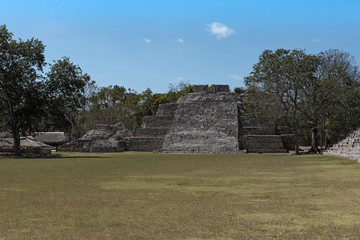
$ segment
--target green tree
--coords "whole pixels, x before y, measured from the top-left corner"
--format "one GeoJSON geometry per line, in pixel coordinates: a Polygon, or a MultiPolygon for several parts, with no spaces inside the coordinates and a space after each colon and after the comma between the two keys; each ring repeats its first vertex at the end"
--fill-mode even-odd
{"type": "Polygon", "coordinates": [[[244,109],[242,121],[243,121],[243,125],[253,126],[260,125],[266,125],[270,126],[275,124],[276,125],[280,125],[285,124],[281,121],[287,116],[284,113],[281,103],[278,100],[276,95],[266,92],[262,89],[255,85],[249,85],[246,90],[242,93],[243,107],[244,109]]]}
{"type": "Polygon", "coordinates": [[[318,118],[313,117],[313,119],[317,119],[317,128],[321,131],[320,139],[327,147],[328,139],[333,143],[344,137],[351,131],[359,127],[360,125],[360,109],[359,105],[360,93],[360,77],[359,68],[355,61],[354,57],[348,53],[335,49],[330,49],[317,54],[321,61],[316,74],[318,80],[319,86],[314,94],[314,101],[318,107],[310,113],[318,118]]]}
{"type": "Polygon", "coordinates": [[[253,70],[245,80],[247,86],[255,86],[263,92],[275,96],[275,99],[281,107],[281,111],[283,112],[288,123],[292,127],[295,137],[295,150],[297,155],[299,152],[299,132],[304,122],[301,105],[305,98],[307,90],[305,86],[315,78],[315,72],[319,62],[317,56],[306,54],[304,50],[293,50],[279,49],[274,52],[271,50],[266,50],[260,55],[258,63],[254,65],[253,70]]]}
{"type": "Polygon", "coordinates": [[[40,40],[34,38],[24,41],[20,39],[18,40],[13,39],[13,34],[7,30],[6,25],[0,26],[0,104],[3,111],[2,120],[11,131],[13,136],[14,144],[14,149],[15,155],[20,155],[20,134],[30,130],[38,123],[37,119],[43,114],[43,104],[45,100],[44,88],[44,84],[41,78],[41,73],[45,64],[44,51],[45,47],[40,40]]]}
{"type": "Polygon", "coordinates": [[[187,93],[192,93],[194,90],[192,85],[188,83],[184,82],[180,82],[175,86],[171,84],[169,86],[169,90],[167,94],[167,96],[168,102],[172,103],[176,103],[178,99],[187,93]]]}
{"type": "Polygon", "coordinates": [[[141,114],[143,117],[146,116],[151,116],[156,114],[158,107],[160,104],[169,103],[169,101],[166,94],[163,94],[159,93],[153,94],[151,90],[148,88],[147,90],[143,91],[141,95],[140,108],[141,114]]]}
{"type": "Polygon", "coordinates": [[[128,129],[132,129],[136,126],[141,124],[141,120],[139,120],[141,114],[139,114],[140,110],[141,95],[135,91],[131,89],[127,89],[122,86],[115,85],[115,86],[102,87],[96,92],[93,95],[90,99],[91,105],[89,112],[88,126],[91,128],[96,124],[102,123],[109,124],[114,124],[118,122],[123,122],[128,129]]]}
{"type": "Polygon", "coordinates": [[[53,65],[51,65],[49,73],[47,75],[47,90],[49,97],[49,101],[48,108],[49,114],[53,120],[52,122],[56,127],[72,133],[76,138],[80,137],[82,130],[82,126],[84,122],[81,111],[83,110],[86,103],[85,89],[88,84],[93,84],[90,80],[90,76],[87,74],[82,72],[81,68],[70,61],[69,57],[63,57],[62,59],[55,61],[53,65]]]}
{"type": "Polygon", "coordinates": [[[120,115],[117,109],[118,105],[124,102],[126,94],[126,88],[117,85],[113,86],[109,86],[100,88],[98,92],[94,95],[92,99],[93,103],[92,110],[94,116],[97,120],[97,123],[111,124],[115,124],[115,123],[120,121],[120,115]]]}

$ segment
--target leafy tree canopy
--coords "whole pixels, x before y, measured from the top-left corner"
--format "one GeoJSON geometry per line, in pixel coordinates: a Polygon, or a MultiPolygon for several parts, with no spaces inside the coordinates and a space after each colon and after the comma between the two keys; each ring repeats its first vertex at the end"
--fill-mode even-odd
{"type": "Polygon", "coordinates": [[[20,155],[20,132],[24,133],[34,127],[39,122],[35,120],[43,113],[43,104],[45,100],[44,85],[41,74],[45,63],[44,51],[45,47],[41,41],[33,38],[25,41],[13,39],[13,34],[8,31],[4,24],[0,28],[0,104],[3,110],[2,121],[7,129],[11,130],[14,140],[15,154],[20,155]]]}

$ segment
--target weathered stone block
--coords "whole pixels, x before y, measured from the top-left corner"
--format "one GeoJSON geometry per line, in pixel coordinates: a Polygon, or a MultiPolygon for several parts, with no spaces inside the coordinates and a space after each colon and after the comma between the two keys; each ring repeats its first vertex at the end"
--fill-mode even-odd
{"type": "Polygon", "coordinates": [[[215,131],[199,131],[193,130],[191,131],[171,132],[165,137],[165,141],[162,149],[163,152],[186,153],[235,153],[239,152],[239,147],[238,143],[235,138],[223,133],[215,131]]]}
{"type": "Polygon", "coordinates": [[[230,90],[229,85],[213,85],[213,91],[214,93],[225,92],[230,92],[230,90]]]}
{"type": "Polygon", "coordinates": [[[135,136],[143,136],[152,137],[150,136],[156,137],[163,136],[164,138],[166,134],[169,130],[169,128],[138,128],[136,131],[135,136]]]}
{"type": "Polygon", "coordinates": [[[282,136],[278,135],[245,135],[239,137],[239,141],[240,149],[249,149],[247,150],[254,149],[274,149],[272,150],[280,149],[284,149],[284,146],[282,136]]]}
{"type": "Polygon", "coordinates": [[[157,137],[134,137],[136,138],[131,138],[129,139],[128,148],[129,151],[143,151],[148,152],[159,151],[161,150],[163,145],[164,139],[163,137],[155,138],[157,137]]]}
{"type": "Polygon", "coordinates": [[[173,119],[173,116],[167,116],[169,115],[164,116],[160,116],[154,115],[156,116],[145,116],[142,124],[142,128],[154,128],[158,127],[158,128],[162,127],[169,128],[171,127],[173,119]]]}
{"type": "Polygon", "coordinates": [[[156,116],[173,116],[175,111],[176,111],[177,108],[177,104],[175,103],[168,103],[164,104],[160,104],[158,107],[158,109],[156,113],[156,116]]]}
{"type": "Polygon", "coordinates": [[[209,85],[193,85],[194,91],[195,93],[200,92],[208,92],[209,87],[207,86],[209,85]]]}

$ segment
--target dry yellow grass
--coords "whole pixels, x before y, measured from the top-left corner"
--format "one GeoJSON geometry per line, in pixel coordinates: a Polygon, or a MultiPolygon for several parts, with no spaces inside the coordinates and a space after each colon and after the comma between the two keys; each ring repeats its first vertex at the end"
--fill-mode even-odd
{"type": "Polygon", "coordinates": [[[95,153],[63,154],[60,158],[40,159],[0,158],[0,239],[193,239],[360,239],[360,166],[354,161],[322,156],[298,156],[267,154],[238,154],[164,154],[142,153],[95,153]]]}

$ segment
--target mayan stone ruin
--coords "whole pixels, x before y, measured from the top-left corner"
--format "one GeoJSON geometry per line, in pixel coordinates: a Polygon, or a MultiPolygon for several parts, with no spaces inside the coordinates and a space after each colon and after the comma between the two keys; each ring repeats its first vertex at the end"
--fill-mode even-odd
{"type": "Polygon", "coordinates": [[[356,130],[350,134],[344,139],[339,142],[326,150],[323,154],[323,155],[327,155],[341,157],[350,159],[355,160],[360,163],[360,129],[359,129],[357,130],[356,130]]]}
{"type": "Polygon", "coordinates": [[[287,128],[271,126],[242,126],[242,118],[243,116],[241,99],[239,95],[230,91],[228,85],[213,85],[213,90],[209,91],[208,85],[194,85],[194,93],[189,93],[179,99],[176,104],[160,104],[157,114],[154,116],[145,117],[143,124],[136,132],[134,137],[129,139],[129,146],[128,150],[135,151],[153,151],[175,153],[227,153],[250,152],[287,152],[291,149],[294,149],[294,137],[287,128]]]}
{"type": "Polygon", "coordinates": [[[36,132],[30,135],[37,141],[42,142],[51,146],[53,146],[57,147],[66,143],[70,141],[70,139],[69,135],[68,135],[63,132],[36,132]]]}
{"type": "Polygon", "coordinates": [[[194,86],[194,93],[188,94],[178,100],[174,120],[170,130],[166,135],[162,149],[165,152],[188,153],[234,153],[239,152],[238,133],[239,119],[239,115],[241,103],[240,96],[235,93],[230,93],[228,85],[214,85],[214,91],[208,92],[208,85],[194,86]]]}
{"type": "Polygon", "coordinates": [[[229,153],[252,152],[287,152],[294,147],[294,137],[287,128],[272,126],[242,126],[243,113],[241,97],[237,93],[231,92],[228,85],[213,85],[212,92],[207,85],[194,85],[194,93],[186,94],[175,103],[160,104],[157,111],[156,115],[145,117],[141,126],[132,133],[124,128],[122,124],[111,125],[99,124],[94,129],[89,131],[81,138],[61,146],[58,150],[67,151],[96,152],[146,151],[151,152],[184,153],[229,153]]]}
{"type": "Polygon", "coordinates": [[[121,152],[126,150],[126,142],[129,136],[129,132],[122,123],[118,123],[114,125],[102,124],[95,125],[94,129],[88,131],[84,136],[80,138],[70,142],[63,145],[58,149],[61,151],[67,151],[90,152],[121,152]]]}
{"type": "MultiPolygon", "coordinates": [[[[21,137],[20,140],[20,152],[23,154],[29,155],[33,155],[50,156],[51,152],[51,151],[55,148],[42,142],[36,140],[32,137],[31,136],[29,137],[21,137]]],[[[14,141],[11,135],[7,135],[3,133],[1,134],[0,135],[0,154],[10,155],[13,154],[14,150],[14,141]]]]}

